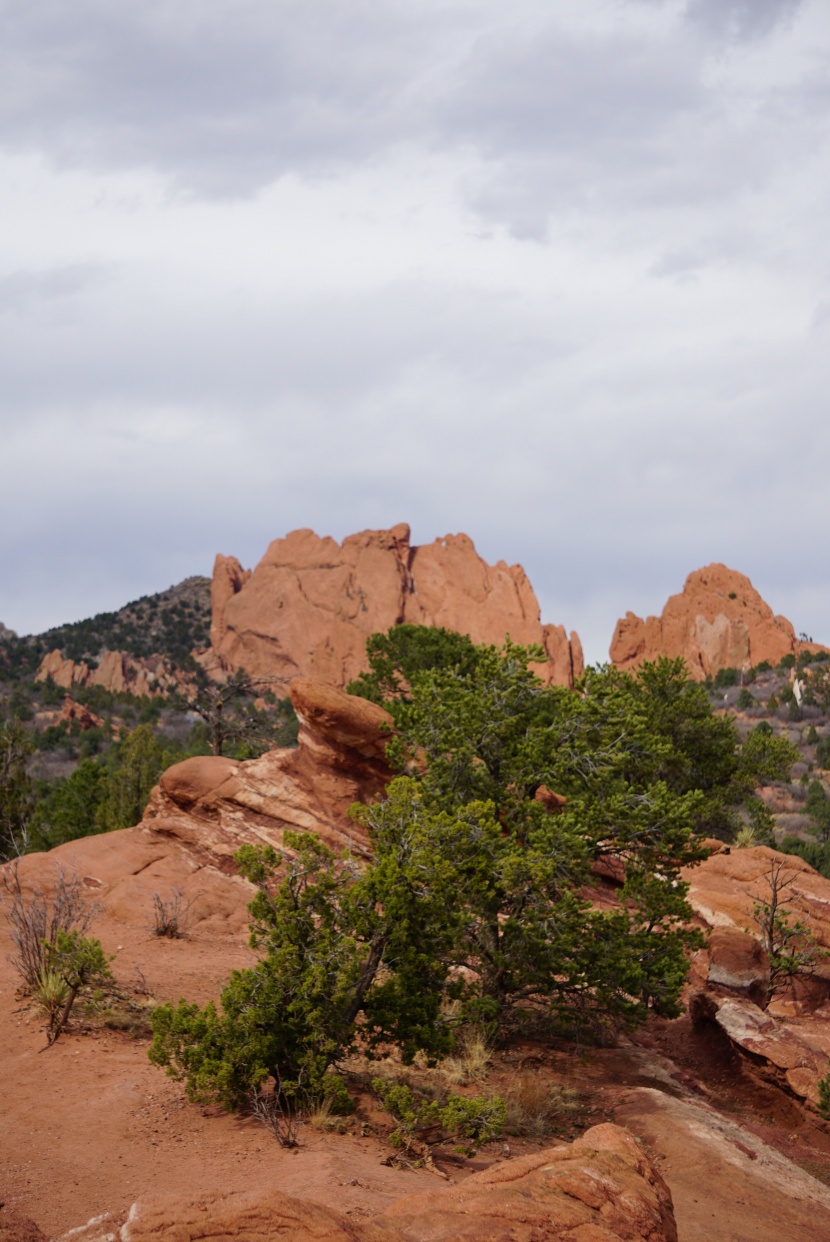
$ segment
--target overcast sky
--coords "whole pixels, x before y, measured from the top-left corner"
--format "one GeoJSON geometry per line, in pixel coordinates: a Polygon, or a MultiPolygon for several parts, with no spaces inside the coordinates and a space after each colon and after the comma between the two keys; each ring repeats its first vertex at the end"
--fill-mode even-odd
{"type": "Polygon", "coordinates": [[[827,565],[830,357],[830,7],[825,0],[307,0],[26,0],[0,0],[0,620],[23,634],[114,607],[194,573],[209,573],[218,550],[254,565],[272,539],[300,526],[335,536],[409,520],[417,543],[463,529],[486,558],[524,564],[547,619],[581,631],[589,660],[603,660],[618,615],[659,611],[690,570],[717,559],[748,574],[771,605],[817,639],[830,644],[830,582],[827,565]]]}

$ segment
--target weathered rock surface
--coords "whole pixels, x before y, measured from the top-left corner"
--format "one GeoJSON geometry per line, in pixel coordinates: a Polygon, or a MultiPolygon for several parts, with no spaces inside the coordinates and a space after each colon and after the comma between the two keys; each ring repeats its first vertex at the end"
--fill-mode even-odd
{"type": "Polygon", "coordinates": [[[655,1089],[639,1088],[629,1091],[615,1111],[615,1119],[644,1141],[663,1178],[670,1184],[680,1242],[790,1242],[827,1242],[830,1205],[830,1189],[776,1151],[746,1127],[722,1115],[701,1101],[677,1098],[655,1089]]]}
{"type": "Polygon", "coordinates": [[[252,574],[231,557],[217,556],[212,593],[212,647],[224,667],[274,679],[285,685],[296,676],[314,677],[341,688],[366,668],[365,641],[370,634],[404,622],[441,626],[468,634],[477,642],[501,644],[508,633],[514,642],[541,644],[547,656],[539,671],[546,681],[569,686],[583,671],[582,649],[577,634],[568,637],[562,626],[542,625],[538,602],[521,565],[485,564],[466,535],[450,535],[429,545],[411,547],[409,527],[403,523],[387,531],[366,531],[347,537],[342,544],[301,529],[273,542],[252,574]]]}
{"type": "Polygon", "coordinates": [[[819,645],[800,642],[790,621],[774,614],[747,577],[717,562],[689,574],[682,592],[670,597],[660,617],[650,616],[644,619],[631,612],[617,622],[610,649],[611,662],[624,669],[632,669],[663,656],[684,658],[693,676],[700,681],[726,667],[747,668],[766,660],[775,666],[786,654],[797,654],[804,646],[820,651],[819,645]]]}
{"type": "Polygon", "coordinates": [[[778,992],[766,1006],[770,964],[759,942],[759,931],[754,915],[754,906],[771,898],[770,869],[783,864],[780,909],[791,922],[800,921],[809,927],[816,944],[830,949],[830,883],[800,859],[763,846],[741,850],[723,850],[684,874],[690,883],[689,900],[696,913],[712,931],[702,962],[695,962],[695,974],[705,990],[692,999],[697,1019],[711,1019],[726,1034],[734,1046],[759,1068],[764,1078],[814,1106],[818,1101],[818,1080],[827,1074],[830,1047],[830,969],[825,961],[815,965],[811,976],[799,978],[794,989],[778,992]]]}
{"type": "Polygon", "coordinates": [[[676,1242],[677,1234],[668,1187],[630,1134],[616,1125],[606,1124],[592,1128],[570,1146],[554,1147],[508,1163],[499,1163],[455,1186],[402,1198],[372,1220],[361,1222],[337,1211],[275,1190],[212,1194],[193,1198],[185,1195],[140,1199],[130,1210],[127,1223],[116,1233],[120,1222],[108,1216],[92,1222],[84,1229],[64,1235],[63,1242],[103,1242],[108,1234],[130,1242],[193,1242],[206,1239],[269,1242],[278,1237],[285,1242],[505,1242],[676,1242]]]}
{"type": "Polygon", "coordinates": [[[240,762],[218,757],[193,757],[166,770],[152,794],[141,825],[149,831],[175,837],[218,866],[224,867],[242,842],[264,841],[279,847],[286,829],[314,832],[336,851],[349,846],[362,853],[369,848],[362,830],[347,817],[353,802],[373,800],[385,787],[392,774],[385,761],[385,743],[392,735],[392,718],[381,707],[311,679],[297,679],[290,685],[291,698],[300,721],[298,748],[271,751],[254,760],[240,762]]]}
{"type": "Polygon", "coordinates": [[[97,686],[114,693],[126,692],[138,696],[167,695],[171,690],[182,688],[185,679],[160,656],[153,655],[139,659],[117,651],[105,652],[97,668],[91,670],[87,662],[65,659],[57,649],[45,655],[33,679],[38,682],[51,680],[58,686],[68,690],[75,686],[97,686]]]}

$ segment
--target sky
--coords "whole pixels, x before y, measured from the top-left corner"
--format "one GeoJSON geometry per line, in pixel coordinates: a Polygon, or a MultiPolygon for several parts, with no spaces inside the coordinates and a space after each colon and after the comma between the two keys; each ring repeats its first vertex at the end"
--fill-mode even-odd
{"type": "Polygon", "coordinates": [[[580,631],[589,661],[603,661],[619,615],[657,613],[693,569],[716,560],[741,571],[796,628],[830,645],[830,578],[826,556],[830,430],[830,5],[817,0],[399,0],[73,0],[0,1],[0,621],[22,634],[91,615],[211,569],[217,551],[255,565],[271,540],[302,526],[336,537],[408,520],[416,544],[465,530],[486,560],[524,564],[546,620],[580,631]]]}

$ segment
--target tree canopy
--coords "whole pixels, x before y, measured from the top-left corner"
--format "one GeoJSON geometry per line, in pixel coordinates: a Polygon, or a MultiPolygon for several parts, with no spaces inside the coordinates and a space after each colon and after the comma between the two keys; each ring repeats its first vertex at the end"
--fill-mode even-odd
{"type": "Polygon", "coordinates": [[[702,941],[692,928],[681,869],[705,856],[700,833],[728,827],[755,784],[789,768],[792,748],[759,731],[741,746],[733,723],[713,713],[704,689],[693,683],[681,661],[660,660],[633,677],[612,668],[590,670],[575,691],[544,685],[531,668],[542,652],[507,642],[500,651],[446,631],[400,627],[370,641],[370,671],[352,686],[386,703],[398,730],[386,753],[400,773],[380,801],[351,810],[372,842],[370,863],[335,857],[314,838],[286,835],[286,852],[245,849],[236,856],[241,868],[260,888],[250,908],[257,965],[235,973],[216,1007],[164,1006],[156,1014],[152,1059],[185,1082],[195,1097],[213,1094],[232,1105],[271,1074],[285,1089],[322,1091],[327,1073],[358,1040],[365,1049],[395,1042],[408,1060],[420,1049],[434,1057],[449,1047],[459,1023],[476,1022],[501,1031],[532,1017],[553,1026],[637,1026],[650,1012],[677,1015],[689,949],[702,941]],[[602,865],[619,880],[616,892],[601,886],[602,865]]]}

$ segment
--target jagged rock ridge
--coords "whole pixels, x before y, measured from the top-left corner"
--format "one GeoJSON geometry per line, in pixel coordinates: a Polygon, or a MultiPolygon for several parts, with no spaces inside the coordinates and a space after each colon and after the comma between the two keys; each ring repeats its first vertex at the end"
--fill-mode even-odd
{"type": "Polygon", "coordinates": [[[295,676],[313,676],[341,688],[366,668],[365,645],[368,635],[405,622],[441,626],[468,634],[476,642],[502,644],[507,633],[514,642],[542,645],[547,657],[539,672],[547,682],[571,686],[584,669],[579,636],[556,625],[542,625],[537,598],[522,567],[499,562],[491,567],[477,554],[472,540],[464,534],[447,536],[428,545],[411,546],[409,525],[401,524],[389,530],[367,531],[349,536],[340,544],[304,528],[273,542],[253,572],[244,569],[234,557],[217,556],[212,586],[211,649],[222,667],[275,678],[285,685],[295,676]]]}

